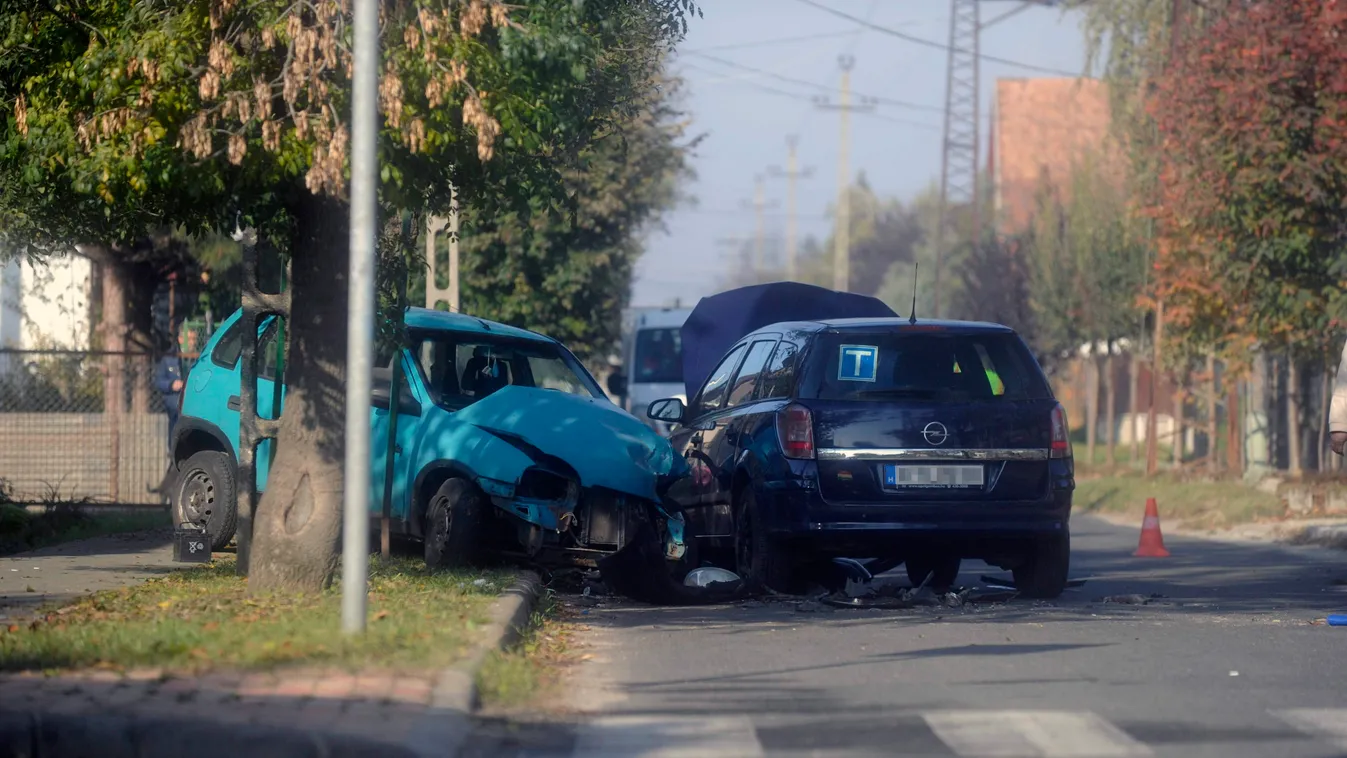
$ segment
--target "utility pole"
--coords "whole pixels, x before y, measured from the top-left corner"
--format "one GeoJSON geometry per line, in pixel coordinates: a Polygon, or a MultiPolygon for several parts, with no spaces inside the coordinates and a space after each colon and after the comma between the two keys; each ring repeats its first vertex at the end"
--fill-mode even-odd
{"type": "Polygon", "coordinates": [[[433,309],[440,302],[445,302],[451,312],[460,312],[459,293],[459,214],[456,188],[451,188],[451,200],[449,216],[428,215],[425,258],[428,269],[425,292],[426,296],[425,307],[433,309]],[[448,269],[447,275],[448,283],[447,287],[442,288],[437,285],[438,273],[436,240],[439,233],[447,230],[449,234],[448,269]]]}
{"type": "Polygon", "coordinates": [[[850,274],[850,239],[849,168],[850,112],[873,110],[874,101],[865,101],[858,105],[851,104],[850,73],[855,63],[854,56],[844,55],[839,57],[841,76],[839,99],[838,105],[828,104],[824,98],[818,101],[819,107],[839,111],[841,124],[839,146],[838,171],[838,197],[834,233],[834,290],[849,292],[850,274]]]}
{"type": "Polygon", "coordinates": [[[798,227],[796,186],[798,178],[807,178],[813,175],[813,168],[806,168],[802,170],[798,168],[797,151],[798,137],[790,134],[787,138],[788,153],[787,166],[783,172],[778,166],[769,167],[769,175],[776,177],[785,177],[787,181],[787,209],[785,251],[786,255],[786,268],[788,280],[794,281],[798,278],[797,263],[797,249],[798,227]]]}
{"type": "Polygon", "coordinates": [[[765,249],[766,240],[765,217],[765,211],[770,208],[775,208],[779,205],[774,201],[769,203],[765,197],[765,187],[763,175],[756,175],[755,180],[755,189],[752,201],[741,201],[741,206],[753,211],[755,219],[755,231],[753,239],[753,254],[751,262],[753,276],[755,280],[761,280],[766,270],[765,249]]]}

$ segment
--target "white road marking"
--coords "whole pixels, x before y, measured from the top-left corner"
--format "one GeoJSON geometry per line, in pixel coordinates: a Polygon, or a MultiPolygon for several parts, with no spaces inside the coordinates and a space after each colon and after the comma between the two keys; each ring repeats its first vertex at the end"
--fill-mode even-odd
{"type": "Polygon", "coordinates": [[[1275,716],[1297,729],[1324,738],[1338,748],[1347,749],[1347,709],[1290,709],[1270,712],[1275,716]]]}
{"type": "Polygon", "coordinates": [[[1090,712],[1030,711],[942,711],[922,713],[926,723],[939,738],[957,754],[966,758],[1129,758],[1152,755],[1148,748],[1102,718],[1090,712]]]}
{"type": "Polygon", "coordinates": [[[573,752],[575,756],[613,756],[651,758],[752,758],[764,755],[751,720],[746,717],[670,717],[616,716],[593,719],[580,727],[573,752]]]}

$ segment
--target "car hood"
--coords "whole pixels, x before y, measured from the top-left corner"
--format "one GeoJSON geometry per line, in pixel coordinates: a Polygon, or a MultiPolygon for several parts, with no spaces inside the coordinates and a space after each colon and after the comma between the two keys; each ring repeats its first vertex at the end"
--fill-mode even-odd
{"type": "Polygon", "coordinates": [[[516,386],[507,386],[455,413],[456,420],[471,424],[511,442],[518,440],[573,467],[583,487],[601,487],[656,501],[664,486],[688,473],[686,462],[675,454],[668,441],[634,417],[607,400],[582,397],[558,391],[516,386]]]}

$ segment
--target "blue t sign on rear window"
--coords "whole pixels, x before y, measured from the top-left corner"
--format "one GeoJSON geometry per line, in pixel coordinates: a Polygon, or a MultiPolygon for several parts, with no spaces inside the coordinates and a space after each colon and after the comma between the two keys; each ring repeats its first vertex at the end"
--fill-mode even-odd
{"type": "Polygon", "coordinates": [[[838,379],[845,381],[876,382],[878,350],[877,346],[841,345],[838,379]]]}

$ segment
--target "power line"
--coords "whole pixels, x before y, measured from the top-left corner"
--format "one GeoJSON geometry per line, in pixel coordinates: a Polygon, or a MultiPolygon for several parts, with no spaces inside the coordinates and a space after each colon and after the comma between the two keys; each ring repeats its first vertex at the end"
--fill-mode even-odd
{"type": "MultiPolygon", "coordinates": [[[[876,31],[922,46],[947,52],[951,49],[947,44],[914,36],[891,28],[878,25],[856,16],[835,9],[811,0],[796,0],[799,2],[819,10],[861,25],[876,31]]],[[[1073,77],[1080,77],[1082,72],[1074,72],[1026,63],[984,54],[978,54],[979,59],[1043,73],[1073,77]]]]}
{"type": "MultiPolygon", "coordinates": [[[[706,59],[725,66],[768,77],[782,82],[811,88],[822,92],[833,93],[835,88],[818,83],[786,76],[715,56],[689,51],[684,51],[697,57],[706,59]]],[[[872,96],[856,92],[856,96],[874,103],[919,110],[943,113],[944,108],[937,106],[925,105],[891,98],[872,96]]]]}
{"type": "Polygon", "coordinates": [[[835,38],[855,35],[855,30],[835,32],[789,37],[777,38],[752,42],[703,47],[691,50],[678,50],[683,53],[700,53],[708,51],[733,50],[757,48],[801,42],[835,38]]]}

